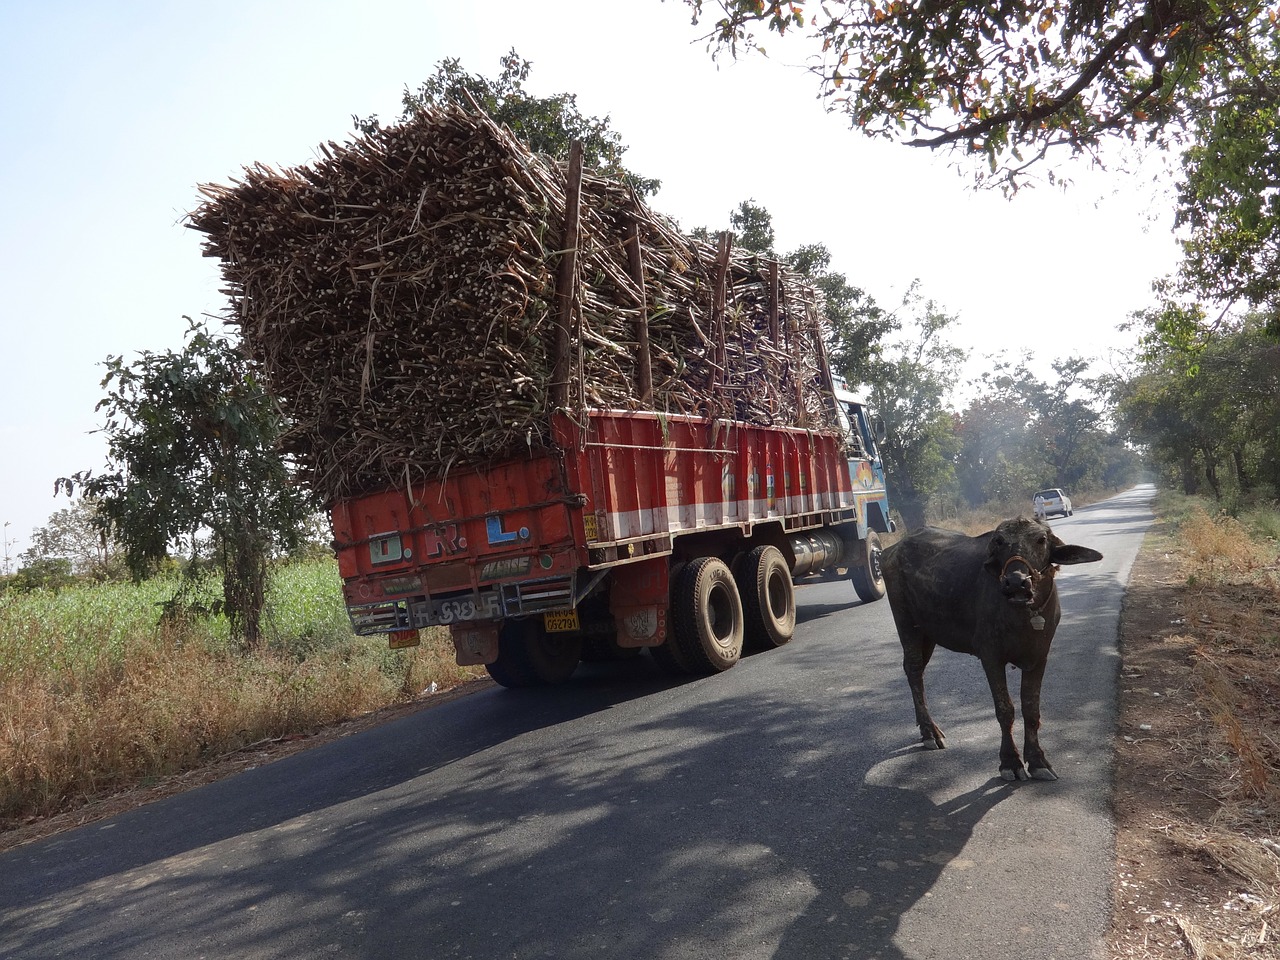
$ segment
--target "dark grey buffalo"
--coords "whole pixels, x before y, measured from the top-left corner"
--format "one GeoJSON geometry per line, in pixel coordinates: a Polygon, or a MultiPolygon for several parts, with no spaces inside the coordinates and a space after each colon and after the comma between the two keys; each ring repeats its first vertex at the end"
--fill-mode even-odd
{"type": "Polygon", "coordinates": [[[909,534],[883,552],[882,563],[888,598],[904,653],[903,664],[911,690],[924,747],[943,748],[944,734],[929,715],[922,677],[936,646],[979,657],[988,679],[1001,732],[1000,773],[1005,780],[1029,778],[1012,736],[1014,710],[1005,680],[1007,663],[1022,670],[1021,701],[1025,737],[1024,754],[1032,779],[1053,780],[1057,778],[1039,743],[1040,691],[1049,651],[1062,612],[1054,583],[1058,565],[1101,561],[1102,554],[1086,547],[1064,544],[1045,523],[1021,517],[1002,521],[995,530],[973,537],[949,530],[925,528],[909,534]]]}

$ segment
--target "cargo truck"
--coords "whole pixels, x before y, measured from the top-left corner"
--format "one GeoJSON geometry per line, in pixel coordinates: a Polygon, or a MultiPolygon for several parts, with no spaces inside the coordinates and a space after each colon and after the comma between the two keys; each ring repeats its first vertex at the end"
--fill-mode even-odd
{"type": "Polygon", "coordinates": [[[879,535],[892,529],[873,418],[851,393],[832,386],[843,432],[832,433],[639,412],[592,409],[584,423],[558,413],[553,420],[554,446],[545,453],[466,471],[409,490],[392,489],[335,503],[331,516],[346,603],[357,634],[389,633],[391,646],[414,645],[422,628],[448,626],[460,664],[484,664],[493,678],[508,688],[555,683],[568,679],[583,657],[604,658],[647,647],[667,672],[705,674],[729,669],[745,650],[775,648],[791,640],[796,622],[795,584],[844,577],[864,603],[883,597],[879,535]]]}
{"type": "Polygon", "coordinates": [[[392,647],[412,646],[426,628],[448,627],[459,664],[482,664],[505,687],[563,682],[582,660],[633,656],[644,648],[669,673],[707,674],[729,669],[746,650],[778,647],[792,639],[796,622],[795,584],[842,577],[865,603],[883,596],[878,535],[892,529],[874,421],[830,371],[820,299],[802,279],[751,252],[736,256],[726,233],[717,247],[683,235],[622,184],[583,174],[581,144],[573,146],[567,168],[532,153],[484,114],[451,106],[375,132],[349,147],[329,144],[316,164],[292,172],[253,167],[233,186],[208,185],[191,225],[207,234],[206,253],[221,259],[242,341],[292,424],[289,449],[308,482],[330,507],[336,553],[351,623],[360,635],[386,634],[392,647]]]}

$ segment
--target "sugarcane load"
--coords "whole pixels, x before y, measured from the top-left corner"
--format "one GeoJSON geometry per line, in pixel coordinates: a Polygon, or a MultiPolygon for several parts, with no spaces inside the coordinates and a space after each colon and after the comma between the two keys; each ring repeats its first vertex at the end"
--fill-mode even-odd
{"type": "Polygon", "coordinates": [[[319,148],[315,162],[283,170],[252,164],[230,185],[206,185],[188,224],[205,234],[205,254],[219,258],[230,304],[227,316],[291,424],[285,442],[304,479],[330,507],[347,604],[358,633],[389,633],[393,646],[413,643],[421,627],[450,625],[460,663],[483,663],[507,687],[550,683],[566,678],[584,652],[614,655],[648,646],[660,664],[674,672],[711,672],[733,665],[745,644],[777,646],[794,630],[793,579],[848,576],[865,600],[881,596],[876,531],[890,529],[882,470],[868,413],[830,375],[819,295],[778,263],[685,236],[623,183],[582,171],[580,149],[563,162],[535,154],[482,112],[452,105],[422,110],[404,122],[319,148]]]}

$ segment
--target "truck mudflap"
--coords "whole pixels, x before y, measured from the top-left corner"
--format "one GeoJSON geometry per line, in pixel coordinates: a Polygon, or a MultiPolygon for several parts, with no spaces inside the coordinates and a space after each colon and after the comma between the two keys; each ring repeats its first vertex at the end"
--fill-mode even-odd
{"type": "Polygon", "coordinates": [[[480,621],[450,625],[450,633],[455,649],[455,661],[460,666],[493,664],[498,658],[500,634],[502,623],[498,621],[480,621]]]}
{"type": "Polygon", "coordinates": [[[669,596],[669,557],[659,556],[645,561],[624,565],[614,569],[611,576],[610,609],[617,625],[617,642],[620,647],[651,647],[663,644],[667,640],[669,596]]]}

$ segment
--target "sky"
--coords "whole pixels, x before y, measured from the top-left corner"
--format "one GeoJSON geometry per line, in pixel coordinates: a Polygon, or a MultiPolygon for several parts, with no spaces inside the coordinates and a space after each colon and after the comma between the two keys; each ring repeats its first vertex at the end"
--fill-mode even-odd
{"type": "Polygon", "coordinates": [[[1058,168],[1075,186],[1021,191],[1014,199],[970,190],[971,170],[954,170],[954,157],[868,139],[822,108],[800,44],[768,42],[771,57],[713,61],[680,0],[467,0],[226,0],[216,5],[133,0],[125,4],[67,0],[7,1],[0,6],[0,504],[5,566],[12,572],[33,531],[70,501],[53,496],[54,480],[106,462],[99,412],[105,358],[181,348],[187,316],[218,315],[226,306],[215,261],[201,257],[200,235],[182,223],[199,202],[198,184],[229,182],[246,165],[294,166],[314,160],[318,143],[348,139],[354,115],[396,119],[404,87],[416,88],[445,57],[457,57],[468,71],[496,77],[501,56],[513,48],[534,65],[526,88],[536,96],[573,92],[584,115],[606,116],[628,146],[625,165],[664,184],[649,205],[685,227],[723,228],[737,203],[751,199],[771,213],[779,251],[821,242],[833,253],[832,267],[891,309],[917,279],[921,294],[958,319],[950,337],[974,357],[957,376],[958,387],[997,355],[1033,354],[1033,370],[1046,379],[1052,360],[1074,355],[1098,358],[1098,371],[1134,340],[1116,327],[1153,301],[1149,285],[1177,264],[1170,205],[1143,180],[1075,165],[1058,168]]]}

